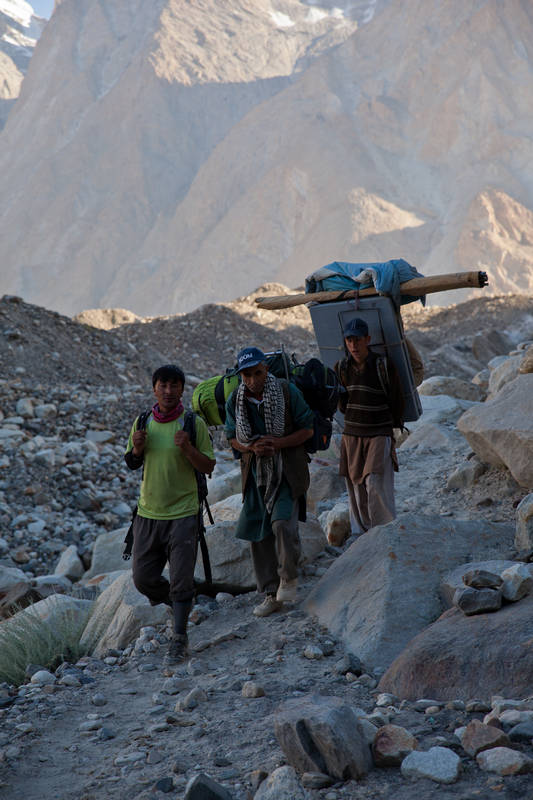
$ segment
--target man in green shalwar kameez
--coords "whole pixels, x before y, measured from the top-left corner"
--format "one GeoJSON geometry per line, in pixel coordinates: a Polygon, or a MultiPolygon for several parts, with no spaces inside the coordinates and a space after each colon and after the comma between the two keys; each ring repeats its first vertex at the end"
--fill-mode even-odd
{"type": "Polygon", "coordinates": [[[246,347],[238,353],[237,362],[242,382],[229,398],[226,405],[226,434],[232,447],[241,453],[243,504],[237,527],[236,537],[250,541],[258,591],[266,594],[263,602],[254,609],[254,615],[263,617],[281,609],[284,602],[293,602],[296,598],[300,544],[297,519],[305,520],[305,495],[309,485],[308,457],[304,444],[313,434],[313,415],[299,390],[289,382],[269,374],[264,353],[257,347],[246,347]]]}

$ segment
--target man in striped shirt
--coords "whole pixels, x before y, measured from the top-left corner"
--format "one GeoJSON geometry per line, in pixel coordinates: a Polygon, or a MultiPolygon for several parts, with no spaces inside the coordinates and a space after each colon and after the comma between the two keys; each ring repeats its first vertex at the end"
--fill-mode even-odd
{"type": "Polygon", "coordinates": [[[340,396],[339,410],[344,413],[344,428],[341,446],[339,473],[345,477],[348,492],[352,533],[360,534],[375,526],[389,522],[395,518],[394,483],[394,471],[398,471],[393,429],[403,427],[404,404],[399,376],[391,360],[377,354],[369,347],[370,341],[367,324],[362,318],[354,318],[347,325],[343,332],[347,357],[336,363],[335,370],[341,383],[347,391],[340,396]]]}

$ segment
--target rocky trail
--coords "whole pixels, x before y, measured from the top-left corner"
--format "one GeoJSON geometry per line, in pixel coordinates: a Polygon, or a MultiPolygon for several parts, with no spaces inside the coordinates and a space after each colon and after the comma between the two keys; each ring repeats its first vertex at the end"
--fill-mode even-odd
{"type": "MultiPolygon", "coordinates": [[[[388,664],[367,664],[306,611],[306,599],[329,569],[355,544],[352,537],[340,548],[325,544],[318,556],[303,566],[297,605],[264,620],[251,615],[258,594],[198,596],[190,627],[191,660],[167,676],[162,664],[168,630],[164,623],[145,625],[134,642],[59,668],[55,676],[30,666],[27,681],[17,691],[0,684],[0,798],[87,800],[115,797],[257,800],[371,798],[463,798],[533,798],[530,774],[521,774],[533,758],[532,737],[514,738],[512,748],[523,760],[508,775],[482,768],[457,731],[490,712],[533,708],[524,698],[496,698],[480,690],[478,696],[426,703],[385,694],[377,685],[388,664]],[[280,705],[316,695],[340,698],[355,710],[368,743],[386,723],[401,726],[417,739],[420,752],[437,746],[457,755],[461,766],[452,783],[445,782],[440,761],[432,778],[394,768],[373,768],[361,779],[335,780],[324,775],[292,773],[286,756],[275,733],[280,705]],[[219,794],[209,794],[200,774],[217,782],[219,794]]],[[[91,565],[95,540],[127,525],[136,495],[139,477],[124,468],[122,456],[129,427],[136,413],[151,404],[149,375],[160,362],[178,361],[188,374],[187,401],[196,382],[230,366],[239,347],[252,342],[268,350],[282,343],[301,360],[317,354],[307,308],[272,313],[255,308],[254,296],[168,318],[140,319],[122,310],[85,312],[76,321],[6,296],[0,302],[0,570],[18,570],[31,582],[53,573],[63,552],[74,545],[82,572],[91,565]]],[[[423,416],[399,442],[400,470],[396,478],[397,518],[428,515],[508,526],[497,557],[511,558],[517,506],[529,493],[506,469],[485,463],[470,475],[478,460],[455,422],[476,401],[442,393],[428,381],[423,416]]],[[[489,360],[507,357],[519,343],[533,338],[533,304],[530,297],[484,298],[447,309],[405,308],[404,325],[424,357],[427,377],[460,378],[483,398],[487,393],[489,360]]],[[[313,518],[321,523],[340,498],[315,489],[313,518]]],[[[234,467],[218,434],[215,481],[228,477],[234,467]]],[[[313,475],[335,471],[335,450],[314,457],[313,475]]],[[[257,293],[278,294],[287,289],[271,283],[257,293]]],[[[77,590],[66,580],[66,592],[77,590]]],[[[79,596],[93,596],[87,587],[79,596]]]]}

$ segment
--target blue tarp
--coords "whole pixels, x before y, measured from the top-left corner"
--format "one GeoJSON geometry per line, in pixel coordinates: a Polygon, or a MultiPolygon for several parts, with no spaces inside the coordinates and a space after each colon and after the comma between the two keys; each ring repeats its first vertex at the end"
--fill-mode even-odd
{"type": "Polygon", "coordinates": [[[386,262],[376,263],[352,263],[335,261],[317,270],[305,279],[305,293],[313,293],[321,291],[338,291],[368,288],[374,286],[379,293],[390,295],[397,306],[418,300],[425,306],[425,296],[419,297],[400,294],[400,284],[417,277],[425,277],[403,259],[393,259],[386,262]],[[362,280],[355,280],[359,275],[362,280]]]}

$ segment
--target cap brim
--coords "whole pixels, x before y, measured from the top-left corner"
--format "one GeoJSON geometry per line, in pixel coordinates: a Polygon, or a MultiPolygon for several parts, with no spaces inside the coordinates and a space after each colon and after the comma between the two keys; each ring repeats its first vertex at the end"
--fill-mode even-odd
{"type": "Polygon", "coordinates": [[[250,368],[255,366],[261,363],[263,363],[263,359],[256,359],[258,360],[253,360],[249,362],[248,362],[241,367],[237,367],[237,371],[239,374],[242,370],[250,368]]]}

